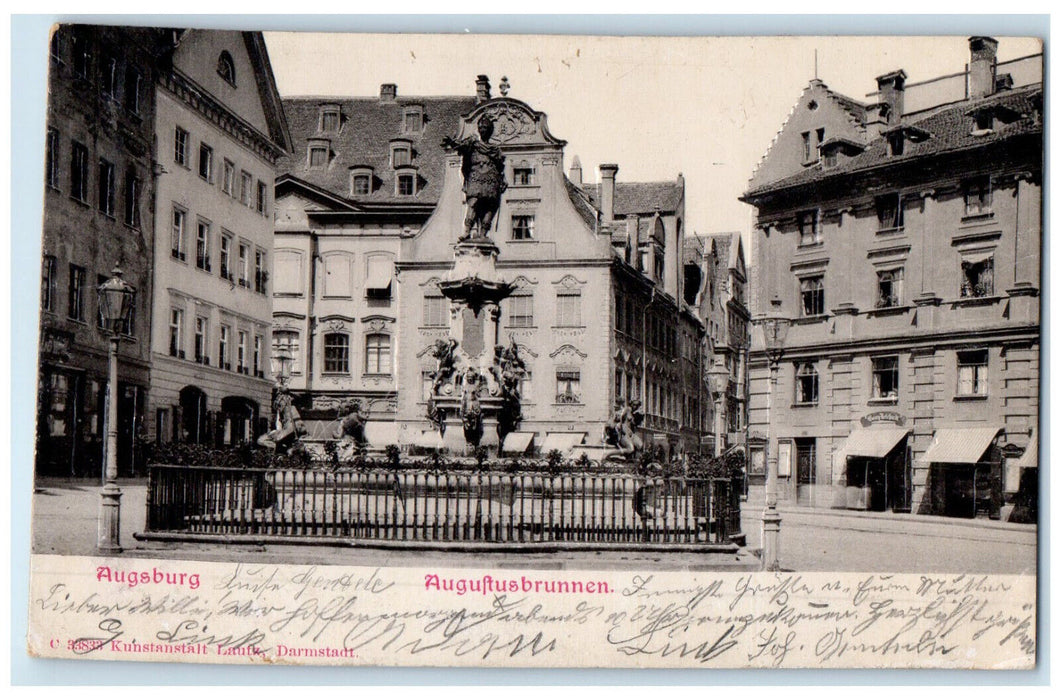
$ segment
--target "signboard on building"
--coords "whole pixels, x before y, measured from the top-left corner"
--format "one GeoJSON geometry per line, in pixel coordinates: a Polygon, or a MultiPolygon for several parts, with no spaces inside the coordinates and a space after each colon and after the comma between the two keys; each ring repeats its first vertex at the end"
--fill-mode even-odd
{"type": "Polygon", "coordinates": [[[893,424],[899,426],[905,425],[906,421],[906,417],[901,413],[894,411],[877,411],[865,415],[859,420],[864,427],[869,427],[876,424],[893,424]]]}

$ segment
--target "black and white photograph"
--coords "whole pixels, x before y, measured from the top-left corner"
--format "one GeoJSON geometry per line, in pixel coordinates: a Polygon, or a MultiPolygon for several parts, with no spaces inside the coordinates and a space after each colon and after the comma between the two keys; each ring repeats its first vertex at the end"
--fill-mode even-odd
{"type": "Polygon", "coordinates": [[[207,663],[575,667],[1036,668],[1044,124],[1043,38],[998,34],[663,37],[334,33],[58,23],[46,39],[47,105],[39,132],[20,136],[43,143],[41,245],[15,264],[40,267],[34,452],[32,478],[29,647],[32,656],[207,663]]]}

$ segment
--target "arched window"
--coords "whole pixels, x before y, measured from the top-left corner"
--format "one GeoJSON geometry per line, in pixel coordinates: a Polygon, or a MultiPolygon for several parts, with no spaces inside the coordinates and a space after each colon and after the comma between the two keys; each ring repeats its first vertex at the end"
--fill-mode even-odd
{"type": "Polygon", "coordinates": [[[796,375],[796,389],[795,403],[802,405],[817,405],[818,401],[819,381],[819,376],[816,369],[812,363],[802,363],[798,365],[796,375]]]}
{"type": "Polygon", "coordinates": [[[389,335],[378,333],[366,335],[365,344],[365,374],[379,374],[388,375],[392,373],[391,348],[391,340],[389,335]]]}
{"type": "Polygon", "coordinates": [[[228,51],[222,51],[218,58],[217,67],[217,72],[226,82],[235,87],[236,83],[236,76],[234,62],[228,51]]]}

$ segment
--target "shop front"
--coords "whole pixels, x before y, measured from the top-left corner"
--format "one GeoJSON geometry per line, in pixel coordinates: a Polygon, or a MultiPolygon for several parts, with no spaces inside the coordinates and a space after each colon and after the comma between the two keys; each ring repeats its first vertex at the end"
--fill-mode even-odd
{"type": "Polygon", "coordinates": [[[993,427],[979,428],[944,428],[936,430],[931,444],[922,459],[928,466],[927,497],[922,509],[933,514],[964,518],[985,517],[996,519],[1000,517],[1002,501],[1002,453],[997,441],[1005,430],[993,427]]]}
{"type": "Polygon", "coordinates": [[[845,478],[845,487],[838,494],[838,507],[861,510],[906,512],[910,510],[911,482],[910,473],[911,465],[909,443],[910,429],[895,425],[871,425],[856,428],[841,445],[835,459],[845,478]]]}

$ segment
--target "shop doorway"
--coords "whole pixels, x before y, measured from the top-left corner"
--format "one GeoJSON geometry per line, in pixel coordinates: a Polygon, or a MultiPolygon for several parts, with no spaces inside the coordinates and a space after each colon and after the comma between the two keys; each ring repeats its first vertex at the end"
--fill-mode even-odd
{"type": "Polygon", "coordinates": [[[210,441],[207,416],[207,398],[205,393],[197,387],[189,385],[180,390],[179,397],[181,415],[180,428],[181,432],[179,436],[180,441],[202,444],[210,441]]]}
{"type": "Polygon", "coordinates": [[[797,483],[796,498],[798,504],[812,504],[814,499],[814,486],[816,482],[816,438],[795,438],[796,464],[796,479],[797,483]]]}
{"type": "Polygon", "coordinates": [[[910,507],[910,460],[906,436],[882,457],[847,456],[847,507],[851,508],[881,512],[889,510],[896,511],[908,511],[910,507]]]}
{"type": "Polygon", "coordinates": [[[251,441],[256,437],[255,433],[259,408],[257,402],[245,397],[235,396],[223,397],[221,402],[222,422],[222,443],[226,445],[236,445],[251,441]]]}

